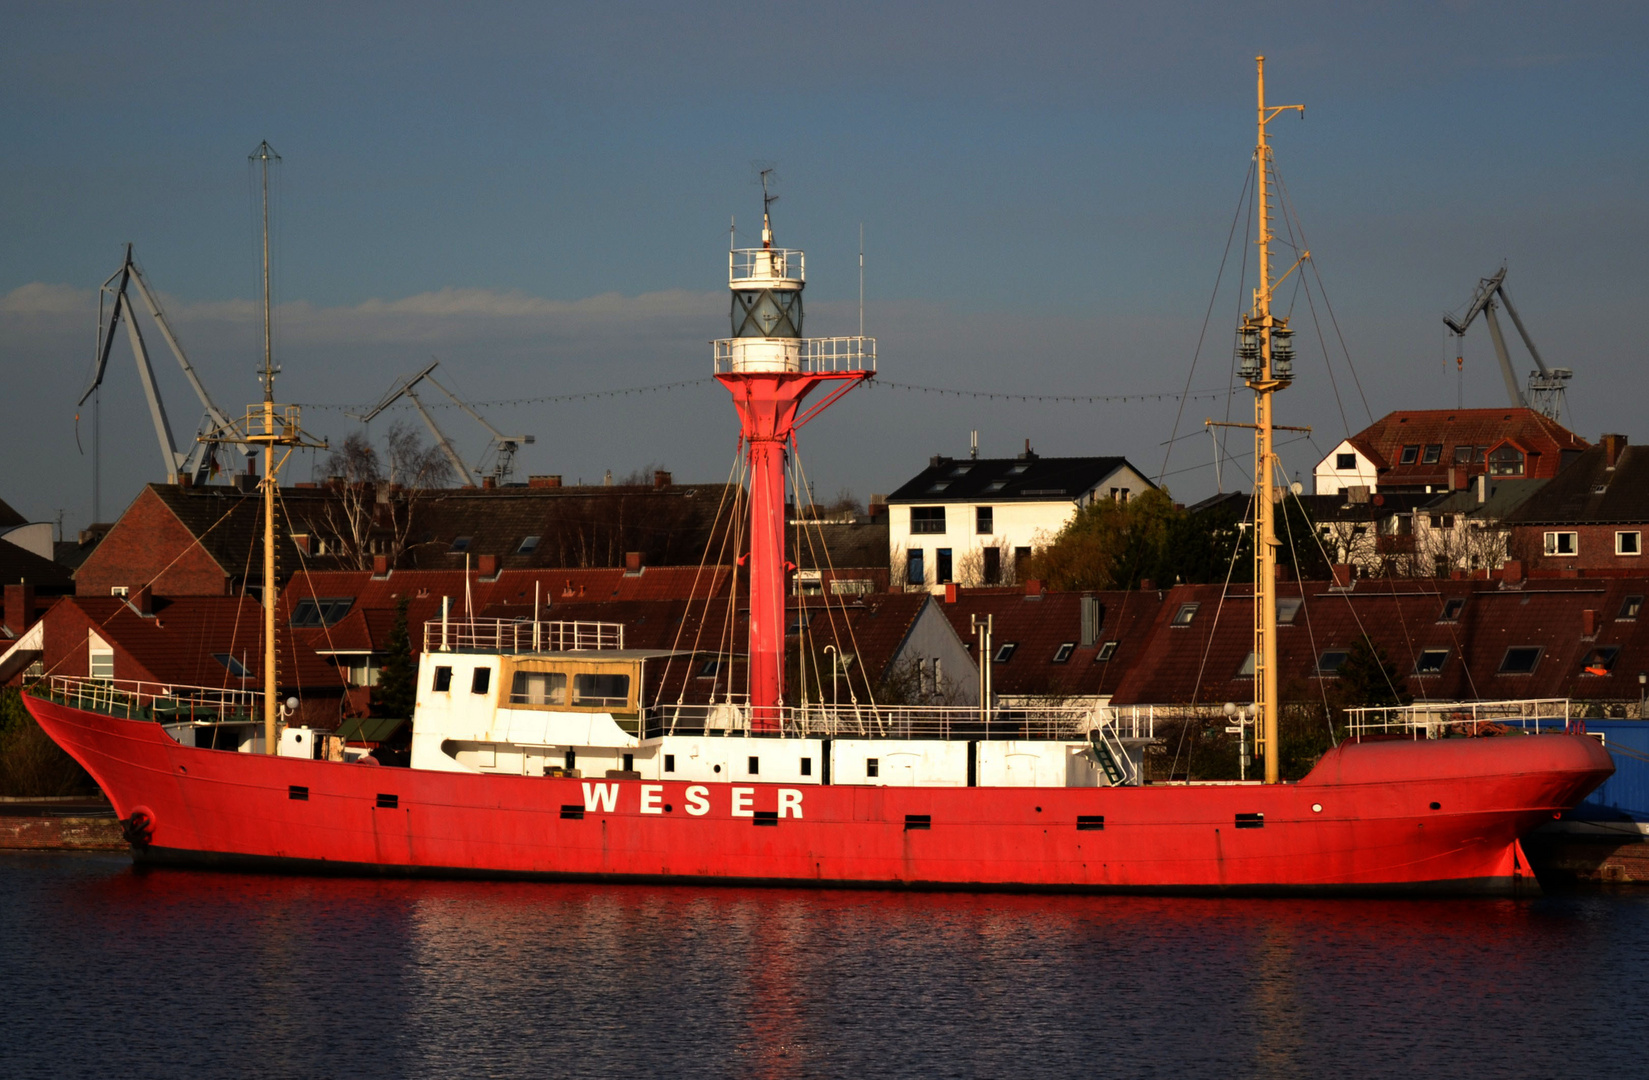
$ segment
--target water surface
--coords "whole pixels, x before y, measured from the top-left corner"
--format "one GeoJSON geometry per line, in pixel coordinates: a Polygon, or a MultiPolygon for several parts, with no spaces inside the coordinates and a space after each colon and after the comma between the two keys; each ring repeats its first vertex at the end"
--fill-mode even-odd
{"type": "Polygon", "coordinates": [[[921,1076],[1202,1077],[1388,1076],[1525,1077],[1640,1075],[1642,1023],[1648,1017],[1649,897],[1625,893],[1551,897],[1530,901],[1286,901],[821,892],[636,886],[365,881],[133,870],[125,856],[0,853],[0,1076],[55,1077],[921,1076]]]}

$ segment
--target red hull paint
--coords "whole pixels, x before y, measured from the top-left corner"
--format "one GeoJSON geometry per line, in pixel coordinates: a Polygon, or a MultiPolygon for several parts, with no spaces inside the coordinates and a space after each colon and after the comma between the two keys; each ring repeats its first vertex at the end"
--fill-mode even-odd
{"type": "Polygon", "coordinates": [[[1330,752],[1305,780],[1291,785],[1091,788],[922,788],[854,786],[702,785],[709,810],[694,816],[687,783],[465,775],[183,748],[154,723],[108,717],[25,696],[41,727],[95,776],[123,820],[141,810],[153,821],[149,846],[134,851],[139,860],[365,873],[661,879],[862,887],[1245,892],[1508,891],[1527,884],[1518,838],[1582,798],[1614,770],[1606,752],[1590,737],[1566,735],[1351,744],[1330,752]],[[778,811],[784,791],[801,791],[800,810],[769,825],[734,813],[734,791],[746,791],[748,813],[778,811]],[[579,819],[562,818],[563,806],[585,807],[598,787],[617,793],[611,811],[599,801],[579,819]],[[1234,828],[1237,814],[1264,814],[1263,828],[1234,828]],[[1104,830],[1079,831],[1077,816],[1104,815],[1104,830]],[[643,787],[655,788],[657,813],[642,813],[643,787]],[[907,829],[907,815],[928,815],[931,828],[907,829]],[[289,797],[292,784],[308,788],[307,802],[289,797]],[[379,794],[397,796],[395,809],[378,808],[379,794]]]}

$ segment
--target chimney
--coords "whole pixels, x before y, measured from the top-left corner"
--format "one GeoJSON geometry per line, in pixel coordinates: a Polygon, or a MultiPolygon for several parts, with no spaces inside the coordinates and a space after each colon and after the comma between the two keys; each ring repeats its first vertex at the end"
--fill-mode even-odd
{"type": "Polygon", "coordinates": [[[1449,481],[1449,490],[1454,491],[1463,491],[1469,487],[1470,479],[1468,467],[1455,465],[1450,467],[1448,471],[1449,481]]]}
{"type": "Polygon", "coordinates": [[[497,580],[499,571],[499,560],[497,554],[480,554],[478,558],[479,579],[487,581],[497,580]]]}
{"type": "Polygon", "coordinates": [[[1028,437],[1025,441],[1025,447],[1022,453],[1018,455],[1018,460],[1025,461],[1031,461],[1036,460],[1038,456],[1032,449],[1031,445],[1031,441],[1028,437]]]}
{"type": "Polygon", "coordinates": [[[950,582],[945,585],[945,603],[950,604],[954,604],[957,602],[958,588],[956,583],[950,582]]]}
{"type": "Polygon", "coordinates": [[[306,557],[312,555],[310,534],[304,533],[292,533],[291,537],[294,544],[301,553],[306,557]]]}
{"type": "Polygon", "coordinates": [[[1150,578],[1142,578],[1139,583],[1139,591],[1152,591],[1155,587],[1154,580],[1150,578]]]}
{"type": "Polygon", "coordinates": [[[872,494],[867,506],[868,515],[872,520],[887,514],[887,494],[872,494]]]}
{"type": "Polygon", "coordinates": [[[672,476],[671,472],[664,470],[655,470],[653,480],[653,485],[655,490],[662,490],[672,486],[672,476]]]}
{"type": "Polygon", "coordinates": [[[562,488],[562,476],[558,474],[549,474],[547,475],[530,475],[528,483],[530,488],[562,488]]]}
{"type": "Polygon", "coordinates": [[[1622,454],[1628,442],[1627,436],[1623,434],[1611,433],[1604,433],[1600,439],[1603,446],[1606,466],[1612,469],[1616,467],[1622,454]]]}
{"type": "Polygon", "coordinates": [[[1488,479],[1487,474],[1479,474],[1476,478],[1476,500],[1480,505],[1486,502],[1488,491],[1488,479]]]}
{"type": "Polygon", "coordinates": [[[35,604],[34,586],[24,583],[4,585],[4,613],[5,625],[16,634],[20,634],[34,622],[35,604]]]}
{"type": "Polygon", "coordinates": [[[152,588],[148,583],[131,590],[127,601],[137,613],[143,616],[150,616],[154,614],[152,588]]]}
{"type": "Polygon", "coordinates": [[[1104,609],[1097,597],[1089,593],[1081,596],[1080,621],[1080,643],[1083,648],[1091,647],[1097,643],[1098,635],[1103,623],[1104,609]]]}
{"type": "Polygon", "coordinates": [[[177,476],[177,485],[182,488],[188,488],[193,486],[194,477],[192,473],[179,473],[177,476]]]}
{"type": "Polygon", "coordinates": [[[496,476],[489,475],[482,478],[482,486],[483,490],[494,490],[497,486],[497,480],[496,476]]]}
{"type": "Polygon", "coordinates": [[[389,563],[389,558],[387,554],[378,554],[373,557],[373,577],[379,579],[387,578],[390,572],[389,563]]]}
{"type": "Polygon", "coordinates": [[[1523,565],[1520,560],[1507,560],[1501,568],[1502,578],[1507,583],[1517,583],[1522,581],[1524,576],[1523,565]]]}
{"type": "Polygon", "coordinates": [[[1582,609],[1582,637],[1587,638],[1595,637],[1597,630],[1597,612],[1593,609],[1582,609]]]}
{"type": "Polygon", "coordinates": [[[643,553],[639,551],[629,551],[625,553],[625,570],[626,574],[640,574],[643,569],[643,553]]]}
{"type": "Polygon", "coordinates": [[[1352,567],[1348,564],[1341,563],[1332,565],[1333,580],[1336,587],[1345,588],[1350,586],[1352,578],[1352,567]]]}
{"type": "Polygon", "coordinates": [[[1025,586],[1025,596],[1029,598],[1040,598],[1044,592],[1044,583],[1042,579],[1027,579],[1025,586]]]}

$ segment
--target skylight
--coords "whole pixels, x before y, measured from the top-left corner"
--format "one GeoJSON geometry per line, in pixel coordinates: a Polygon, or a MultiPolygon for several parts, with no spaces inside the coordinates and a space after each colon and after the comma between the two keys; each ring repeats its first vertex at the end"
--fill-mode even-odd
{"type": "Polygon", "coordinates": [[[541,537],[538,535],[527,535],[521,542],[516,553],[525,554],[534,552],[539,545],[541,537]]]}
{"type": "Polygon", "coordinates": [[[1508,649],[1499,668],[1499,674],[1529,674],[1534,671],[1543,653],[1543,647],[1535,646],[1514,647],[1508,649]]]}
{"type": "Polygon", "coordinates": [[[1075,642],[1065,642],[1060,645],[1056,651],[1052,659],[1052,663],[1059,664],[1066,663],[1069,659],[1076,646],[1075,642]]]}
{"type": "Polygon", "coordinates": [[[232,675],[238,678],[251,678],[251,673],[244,665],[241,660],[229,654],[223,653],[213,653],[213,658],[218,662],[232,675]]]}
{"type": "Polygon", "coordinates": [[[334,625],[348,614],[354,603],[353,597],[314,598],[310,597],[298,600],[293,609],[289,623],[291,628],[305,628],[328,627],[334,625]]]}
{"type": "Polygon", "coordinates": [[[1415,675],[1435,675],[1440,673],[1448,657],[1450,649],[1424,649],[1416,662],[1415,675]]]}
{"type": "Polygon", "coordinates": [[[1005,663],[1009,661],[1018,647],[1018,642],[1005,643],[999,647],[993,659],[994,663],[1005,663]]]}
{"type": "Polygon", "coordinates": [[[1328,676],[1337,674],[1348,658],[1348,652],[1344,650],[1330,650],[1324,652],[1319,659],[1318,668],[1319,675],[1328,676]]]}

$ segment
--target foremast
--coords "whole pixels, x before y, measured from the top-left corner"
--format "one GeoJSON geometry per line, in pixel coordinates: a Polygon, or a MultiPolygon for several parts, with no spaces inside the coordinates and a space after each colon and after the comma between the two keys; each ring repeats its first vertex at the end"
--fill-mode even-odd
{"type": "Polygon", "coordinates": [[[270,275],[269,164],[281,160],[265,140],[248,158],[259,165],[261,185],[263,342],[262,402],[248,407],[244,419],[200,436],[202,441],[234,442],[263,451],[264,471],[259,483],[263,517],[262,605],[263,611],[262,704],[265,753],[278,753],[278,724],[280,717],[277,634],[278,577],[275,514],[279,472],[292,450],[301,447],[326,449],[327,442],[307,440],[300,427],[298,406],[276,404],[274,390],[275,367],[272,358],[272,320],[270,275]]]}
{"type": "Polygon", "coordinates": [[[1255,395],[1255,530],[1254,603],[1255,713],[1259,726],[1256,749],[1263,755],[1265,784],[1280,782],[1278,739],[1280,711],[1276,631],[1276,557],[1279,544],[1275,528],[1277,458],[1275,452],[1272,396],[1292,383],[1293,352],[1287,318],[1272,315],[1274,282],[1271,276],[1272,161],[1266,132],[1269,122],[1286,111],[1304,112],[1304,105],[1267,106],[1265,98],[1263,55],[1257,58],[1257,139],[1255,157],[1257,180],[1259,274],[1251,311],[1239,329],[1240,372],[1255,395]]]}

